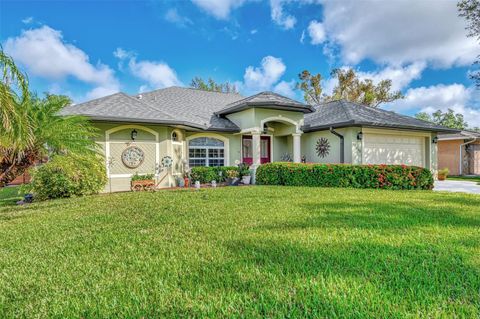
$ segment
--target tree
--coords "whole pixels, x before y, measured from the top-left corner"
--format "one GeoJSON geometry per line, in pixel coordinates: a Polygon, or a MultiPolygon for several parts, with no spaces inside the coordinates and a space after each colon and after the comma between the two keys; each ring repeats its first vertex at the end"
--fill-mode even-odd
{"type": "Polygon", "coordinates": [[[465,121],[463,115],[459,113],[455,113],[452,109],[448,109],[447,113],[440,110],[438,110],[430,115],[429,113],[423,112],[418,113],[414,116],[418,119],[430,122],[439,125],[447,127],[461,130],[465,129],[469,126],[465,121]]]}
{"type": "Polygon", "coordinates": [[[28,135],[32,137],[26,142],[19,142],[19,138],[13,134],[2,138],[0,145],[0,187],[9,183],[17,176],[23,173],[37,162],[52,154],[92,154],[96,152],[96,144],[93,139],[97,135],[96,130],[86,118],[79,116],[62,116],[58,114],[62,108],[71,103],[70,99],[64,96],[48,95],[41,99],[29,93],[28,99],[19,104],[16,100],[15,107],[21,106],[26,115],[23,126],[28,128],[28,135]]]}
{"type": "Polygon", "coordinates": [[[12,58],[5,53],[0,45],[0,64],[2,75],[0,86],[0,118],[1,122],[0,129],[0,142],[8,136],[11,137],[16,136],[20,139],[29,139],[26,135],[28,131],[28,127],[24,126],[26,119],[26,114],[22,106],[29,97],[28,81],[27,76],[20,71],[15,64],[12,58]]]}
{"type": "Polygon", "coordinates": [[[382,80],[375,85],[372,79],[360,79],[353,69],[343,70],[345,69],[334,69],[331,73],[332,78],[336,78],[338,83],[335,87],[331,96],[323,94],[321,83],[322,78],[321,74],[312,75],[308,70],[302,71],[298,76],[300,81],[297,83],[296,88],[304,92],[304,100],[310,104],[318,104],[330,101],[343,99],[349,101],[354,102],[373,107],[377,107],[379,104],[394,101],[403,97],[400,91],[391,92],[392,81],[388,79],[382,80]]]}
{"type": "Polygon", "coordinates": [[[206,91],[216,92],[229,93],[238,93],[237,89],[235,85],[236,84],[230,84],[229,82],[223,83],[217,83],[211,78],[209,78],[206,82],[203,78],[199,77],[194,77],[191,82],[190,87],[206,91]]]}
{"type": "Polygon", "coordinates": [[[325,101],[344,99],[351,102],[354,102],[373,107],[377,107],[382,103],[388,103],[404,97],[400,91],[391,92],[392,81],[388,79],[381,80],[375,85],[372,79],[360,79],[353,69],[334,69],[331,73],[332,77],[337,79],[338,83],[334,89],[332,96],[326,96],[325,101]]]}
{"type": "MultiPolygon", "coordinates": [[[[467,22],[467,28],[468,32],[467,36],[476,38],[480,43],[480,0],[461,0],[457,5],[459,16],[465,18],[467,22]]],[[[471,73],[470,77],[476,81],[477,87],[480,87],[480,71],[477,70],[471,73]]],[[[480,64],[480,56],[475,63],[476,64],[480,64]]]]}
{"type": "Polygon", "coordinates": [[[320,73],[315,74],[317,75],[312,75],[308,70],[304,70],[298,75],[300,82],[296,83],[296,88],[301,90],[304,94],[304,99],[308,104],[315,105],[322,103],[322,90],[321,83],[322,77],[320,73]]]}

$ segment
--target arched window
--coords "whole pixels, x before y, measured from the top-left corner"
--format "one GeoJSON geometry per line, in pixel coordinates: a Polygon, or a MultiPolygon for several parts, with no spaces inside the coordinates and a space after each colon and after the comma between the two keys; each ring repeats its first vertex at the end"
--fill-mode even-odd
{"type": "Polygon", "coordinates": [[[218,139],[209,137],[199,137],[193,139],[189,141],[189,167],[200,166],[224,166],[224,157],[225,155],[224,142],[218,139]]]}
{"type": "Polygon", "coordinates": [[[178,136],[176,132],[174,132],[176,131],[172,132],[171,136],[171,140],[174,142],[177,142],[178,140],[178,136]]]}

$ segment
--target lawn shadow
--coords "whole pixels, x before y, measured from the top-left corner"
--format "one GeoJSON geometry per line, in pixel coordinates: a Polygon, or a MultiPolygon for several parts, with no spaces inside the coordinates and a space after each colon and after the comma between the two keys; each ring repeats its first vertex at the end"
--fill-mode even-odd
{"type": "Polygon", "coordinates": [[[336,202],[325,202],[320,205],[313,203],[300,203],[298,206],[300,210],[306,213],[304,218],[291,219],[277,222],[266,225],[259,226],[259,231],[270,230],[277,230],[281,232],[286,229],[319,228],[345,227],[358,229],[395,230],[404,230],[411,227],[434,226],[456,226],[480,228],[480,214],[475,217],[468,217],[463,215],[464,209],[455,209],[453,204],[451,208],[430,206],[426,207],[418,205],[418,203],[407,204],[391,202],[387,203],[371,202],[366,203],[336,202]]]}

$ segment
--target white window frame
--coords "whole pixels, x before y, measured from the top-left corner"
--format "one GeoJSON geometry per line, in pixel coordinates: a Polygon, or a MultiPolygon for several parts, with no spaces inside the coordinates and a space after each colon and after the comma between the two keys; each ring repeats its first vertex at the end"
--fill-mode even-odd
{"type": "Polygon", "coordinates": [[[223,166],[229,166],[229,139],[221,135],[213,133],[201,133],[188,136],[186,140],[187,141],[186,145],[188,157],[188,162],[190,167],[190,160],[201,159],[206,161],[205,166],[208,167],[210,159],[223,159],[223,166]],[[190,147],[190,141],[197,138],[202,138],[200,137],[204,137],[217,139],[223,142],[223,147],[219,146],[194,146],[190,147]],[[195,149],[206,149],[206,157],[198,158],[194,157],[190,158],[190,148],[195,149]],[[209,154],[209,149],[224,149],[224,154],[223,158],[219,157],[210,158],[208,152],[209,154]]]}

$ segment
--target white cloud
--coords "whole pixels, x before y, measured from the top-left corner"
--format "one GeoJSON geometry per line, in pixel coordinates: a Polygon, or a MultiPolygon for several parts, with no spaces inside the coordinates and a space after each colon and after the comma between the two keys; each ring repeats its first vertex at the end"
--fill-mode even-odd
{"type": "MultiPolygon", "coordinates": [[[[326,35],[324,27],[322,23],[315,20],[312,20],[309,24],[308,28],[308,32],[311,39],[311,44],[315,45],[323,43],[326,39],[326,35]]],[[[303,37],[303,32],[302,35],[303,37]]]]}
{"type": "Polygon", "coordinates": [[[359,78],[368,78],[372,79],[375,84],[382,80],[387,79],[392,80],[392,90],[401,90],[407,87],[412,81],[420,78],[423,71],[426,67],[426,63],[422,62],[417,62],[402,67],[388,66],[382,70],[375,72],[358,72],[359,78]]]}
{"type": "Polygon", "coordinates": [[[27,17],[21,20],[22,22],[22,23],[26,24],[30,24],[34,22],[34,18],[30,16],[31,17],[27,17]]]}
{"type": "Polygon", "coordinates": [[[253,29],[250,31],[250,35],[251,33],[252,35],[257,33],[259,31],[257,29],[253,29]]]}
{"type": "Polygon", "coordinates": [[[179,14],[177,9],[175,8],[171,8],[166,12],[165,17],[164,17],[166,21],[173,23],[180,27],[185,27],[193,24],[193,21],[187,17],[179,14]]]}
{"type": "Polygon", "coordinates": [[[274,87],[273,91],[277,93],[294,99],[296,94],[294,90],[295,86],[295,81],[293,80],[289,82],[283,81],[280,82],[274,87]]]}
{"type": "Polygon", "coordinates": [[[225,20],[229,17],[231,10],[238,8],[244,4],[245,0],[192,0],[193,3],[205,11],[213,16],[218,19],[225,20]]]}
{"type": "Polygon", "coordinates": [[[112,54],[119,59],[121,65],[126,60],[128,60],[128,68],[133,75],[142,80],[148,82],[140,87],[139,91],[142,92],[152,89],[156,89],[179,85],[183,85],[181,81],[179,80],[175,71],[166,63],[159,61],[153,61],[143,60],[137,61],[137,57],[133,52],[125,50],[121,48],[117,48],[112,54]]]}
{"type": "Polygon", "coordinates": [[[455,1],[438,1],[434,2],[425,0],[395,1],[383,1],[367,0],[361,1],[349,0],[341,1],[325,0],[323,4],[323,23],[328,39],[340,47],[345,62],[355,64],[364,59],[371,59],[380,64],[386,63],[398,65],[420,61],[426,61],[436,67],[449,67],[453,65],[469,65],[479,53],[478,45],[473,38],[466,38],[465,21],[458,14],[455,1]]]}
{"type": "Polygon", "coordinates": [[[301,34],[300,40],[300,44],[301,42],[303,45],[306,36],[305,31],[304,29],[301,34]]]}
{"type": "Polygon", "coordinates": [[[294,27],[297,21],[295,17],[291,15],[285,13],[283,9],[283,5],[287,2],[291,2],[288,0],[270,0],[271,12],[271,19],[277,24],[286,30],[291,29],[294,27]]]}
{"type": "Polygon", "coordinates": [[[119,81],[115,78],[114,71],[108,66],[101,63],[94,65],[89,61],[89,57],[85,52],[73,45],[65,42],[60,31],[51,28],[47,26],[43,26],[39,28],[22,31],[21,36],[8,38],[4,44],[5,51],[14,58],[16,62],[21,64],[27,68],[29,74],[45,78],[45,79],[60,80],[69,77],[73,77],[85,83],[92,84],[96,86],[92,91],[87,94],[90,97],[99,97],[99,94],[110,94],[119,91],[119,81]]]}
{"type": "Polygon", "coordinates": [[[466,120],[470,126],[480,126],[480,105],[478,105],[478,98],[475,94],[480,94],[472,87],[466,87],[461,84],[451,84],[449,85],[439,84],[434,86],[413,88],[407,90],[405,99],[396,101],[386,106],[386,108],[396,111],[402,112],[411,111],[419,112],[421,111],[431,113],[439,109],[445,111],[450,108],[459,113],[463,114],[466,120]]]}
{"type": "Polygon", "coordinates": [[[275,83],[277,83],[286,70],[286,66],[285,65],[280,58],[278,58],[271,56],[267,56],[262,59],[260,67],[248,66],[245,71],[244,78],[244,82],[245,88],[249,91],[261,91],[270,90],[275,83]]]}

